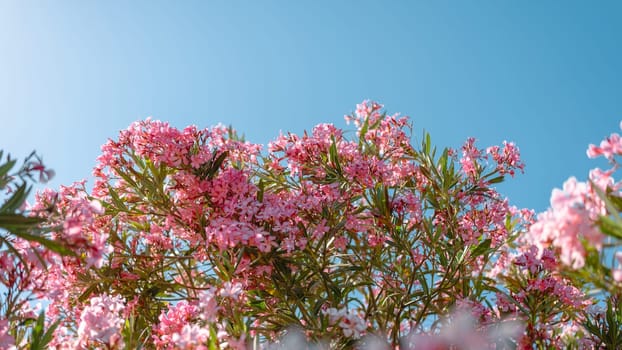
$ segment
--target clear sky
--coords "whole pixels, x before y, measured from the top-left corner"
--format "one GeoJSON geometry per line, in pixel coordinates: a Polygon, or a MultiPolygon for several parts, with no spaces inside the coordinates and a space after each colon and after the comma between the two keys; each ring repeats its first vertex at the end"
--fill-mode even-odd
{"type": "Polygon", "coordinates": [[[547,207],[551,189],[572,175],[584,180],[590,168],[604,163],[585,158],[587,144],[596,142],[618,129],[622,114],[622,2],[616,1],[290,1],[114,1],[36,1],[0,0],[0,147],[22,157],[35,148],[58,174],[51,187],[89,177],[101,144],[136,120],[151,116],[179,127],[194,124],[204,127],[218,123],[231,124],[254,142],[265,144],[281,131],[301,132],[323,121],[346,127],[342,117],[364,99],[380,101],[390,113],[399,112],[412,118],[417,136],[427,129],[436,145],[458,147],[469,135],[477,138],[482,147],[515,140],[527,165],[526,172],[500,188],[517,205],[542,211],[547,207]]]}

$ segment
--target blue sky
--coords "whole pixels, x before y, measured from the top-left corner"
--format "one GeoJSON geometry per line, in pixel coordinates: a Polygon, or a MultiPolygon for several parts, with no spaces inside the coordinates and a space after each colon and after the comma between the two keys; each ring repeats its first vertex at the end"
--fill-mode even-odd
{"type": "Polygon", "coordinates": [[[193,124],[203,127],[219,123],[232,124],[251,141],[265,144],[281,131],[301,132],[325,121],[344,127],[343,115],[352,111],[361,100],[372,99],[383,103],[388,111],[411,116],[418,137],[425,128],[437,146],[459,146],[469,135],[477,138],[482,148],[508,139],[519,144],[527,170],[500,188],[517,205],[542,211],[547,207],[551,189],[572,175],[584,180],[590,168],[604,163],[585,158],[586,146],[617,130],[622,116],[622,3],[613,1],[250,1],[28,1],[4,0],[0,4],[0,147],[22,157],[35,148],[58,174],[51,187],[89,177],[101,144],[134,121],[152,116],[180,127],[193,124]]]}

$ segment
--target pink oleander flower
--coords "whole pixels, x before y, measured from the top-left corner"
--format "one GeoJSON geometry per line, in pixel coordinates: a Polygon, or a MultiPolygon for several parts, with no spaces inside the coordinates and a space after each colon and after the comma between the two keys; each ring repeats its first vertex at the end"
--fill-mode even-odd
{"type": "Polygon", "coordinates": [[[199,296],[198,306],[199,318],[209,323],[216,322],[218,313],[221,308],[218,303],[216,299],[217,292],[215,288],[211,288],[201,292],[199,296]]]}
{"type": "Polygon", "coordinates": [[[554,189],[551,196],[551,207],[545,212],[538,214],[536,222],[530,226],[527,238],[530,243],[541,249],[550,248],[558,251],[562,262],[574,268],[581,268],[585,262],[585,250],[581,242],[581,238],[585,239],[592,245],[598,248],[602,245],[605,236],[600,231],[594,222],[599,217],[595,213],[601,205],[600,200],[592,195],[588,184],[579,182],[572,176],[565,182],[562,190],[554,189]]]}
{"type": "Polygon", "coordinates": [[[26,164],[26,172],[39,172],[39,177],[38,179],[40,183],[46,183],[50,181],[55,175],[55,171],[51,169],[45,167],[41,161],[37,160],[38,161],[32,161],[26,164]]]}
{"type": "Polygon", "coordinates": [[[357,339],[364,335],[367,328],[367,325],[364,319],[359,316],[354,310],[349,310],[345,307],[340,309],[332,308],[328,308],[322,312],[329,317],[329,324],[339,326],[346,337],[357,339]]]}
{"type": "Polygon", "coordinates": [[[523,254],[518,256],[514,260],[514,265],[519,266],[533,274],[537,274],[539,272],[544,270],[551,271],[556,267],[556,260],[554,255],[552,251],[548,249],[544,249],[541,253],[536,245],[532,245],[529,249],[525,250],[523,254]]]}
{"type": "MultiPolygon", "coordinates": [[[[614,156],[622,154],[622,139],[618,133],[612,133],[611,135],[602,141],[601,140],[600,146],[590,144],[587,151],[587,156],[591,158],[602,156],[608,159],[609,161],[614,162],[614,156]]],[[[622,121],[620,126],[622,129],[622,121]]]]}
{"type": "Polygon", "coordinates": [[[551,251],[547,250],[540,251],[537,246],[531,246],[514,258],[513,263],[516,268],[509,271],[505,277],[508,290],[508,296],[503,293],[497,293],[497,307],[501,314],[524,321],[527,329],[519,341],[521,349],[526,349],[536,340],[560,347],[564,342],[558,335],[559,328],[553,325],[569,321],[580,322],[581,312],[592,303],[582,291],[573,285],[571,281],[564,278],[558,273],[555,257],[551,251]],[[546,304],[546,308],[541,307],[546,304]]]}
{"type": "Polygon", "coordinates": [[[209,329],[203,328],[196,324],[185,324],[179,332],[174,333],[171,337],[171,344],[169,344],[173,349],[186,350],[208,350],[207,346],[205,345],[210,335],[209,329]]]}
{"type": "Polygon", "coordinates": [[[78,335],[81,346],[87,346],[93,344],[112,346],[121,346],[123,343],[120,333],[125,321],[122,316],[125,307],[123,298],[119,296],[110,296],[106,294],[102,294],[91,298],[88,305],[82,310],[78,327],[78,335]]]}
{"type": "Polygon", "coordinates": [[[346,337],[351,337],[357,339],[364,335],[367,328],[367,325],[365,320],[353,310],[349,310],[342,318],[339,324],[343,332],[346,337]]]}
{"type": "MultiPolygon", "coordinates": [[[[183,300],[173,305],[169,305],[168,310],[164,310],[158,318],[160,322],[153,328],[153,337],[154,343],[158,348],[165,349],[172,349],[174,345],[173,340],[174,336],[180,338],[180,334],[184,333],[183,329],[198,315],[200,308],[183,300]]],[[[194,329],[194,328],[190,328],[185,330],[186,334],[194,329]]]]}
{"type": "MultiPolygon", "coordinates": [[[[405,325],[414,331],[444,316],[439,313],[455,304],[469,309],[467,319],[478,325],[474,328],[456,317],[448,322],[456,329],[442,331],[446,341],[481,345],[490,340],[481,332],[501,312],[517,306],[509,300],[499,300],[497,308],[487,306],[484,293],[498,281],[482,278],[471,294],[463,290],[495,264],[495,273],[520,270],[526,275],[552,270],[551,242],[538,240],[536,245],[515,258],[511,241],[530,220],[528,214],[517,210],[489,185],[492,178],[524,169],[517,148],[512,142],[485,150],[477,149],[473,138],[466,141],[461,160],[455,150],[448,151],[449,158],[442,160],[415,149],[410,143],[408,118],[385,114],[377,103],[364,101],[347,120],[355,123],[359,140],[331,124],[320,124],[302,135],[282,134],[268,146],[268,155],[260,155],[260,146],[237,140],[230,129],[221,126],[202,130],[192,126],[181,130],[159,121],[147,120],[134,123],[115,140],[104,145],[94,175],[97,179],[92,193],[73,187],[59,190],[58,237],[72,244],[80,257],[55,258],[59,264],[50,267],[46,295],[51,301],[49,317],[66,316],[70,333],[78,322],[81,346],[102,347],[103,341],[120,342],[115,312],[91,305],[74,307],[73,300],[84,292],[86,278],[102,278],[99,285],[130,300],[116,315],[120,319],[134,317],[143,334],[151,333],[144,346],[159,349],[204,349],[214,333],[220,348],[246,349],[248,336],[275,340],[290,320],[296,320],[309,338],[330,334],[335,342],[352,344],[380,325],[393,342],[408,334],[405,325]],[[154,295],[138,292],[156,283],[159,291],[154,295]],[[324,308],[321,325],[312,318],[318,308],[324,308]],[[92,327],[98,320],[109,326],[92,327]],[[396,314],[395,320],[381,317],[396,314]],[[493,255],[503,249],[501,258],[493,255]]],[[[574,290],[554,278],[532,278],[514,297],[519,301],[527,294],[548,293],[572,304],[574,290]]],[[[569,208],[590,219],[595,210],[574,205],[588,191],[576,186],[552,200],[559,214],[553,226],[569,208]]],[[[607,183],[606,174],[596,173],[600,183],[607,183]]],[[[66,339],[58,336],[58,345],[66,339]]]]}
{"type": "Polygon", "coordinates": [[[30,209],[33,213],[47,220],[47,225],[51,226],[55,231],[52,236],[68,248],[79,254],[84,254],[87,267],[92,266],[101,267],[106,255],[111,252],[111,247],[107,244],[108,232],[103,227],[108,221],[101,221],[104,210],[100,200],[89,199],[85,189],[85,181],[80,181],[68,186],[61,186],[57,192],[48,189],[36,194],[35,203],[30,209]],[[49,208],[54,208],[54,212],[49,212],[49,208]],[[62,226],[62,230],[55,229],[62,226]]]}
{"type": "Polygon", "coordinates": [[[518,147],[512,142],[503,141],[503,149],[501,150],[499,146],[494,146],[487,148],[486,153],[492,156],[493,160],[497,163],[497,169],[501,175],[509,174],[513,177],[515,174],[515,170],[517,169],[524,173],[524,164],[520,158],[520,153],[518,147]]]}
{"type": "Polygon", "coordinates": [[[477,174],[479,165],[478,162],[482,157],[482,150],[478,149],[475,145],[475,138],[468,138],[464,145],[462,147],[462,156],[460,159],[460,163],[465,174],[472,178],[477,174]]]}
{"type": "Polygon", "coordinates": [[[222,297],[234,299],[238,299],[243,295],[244,291],[242,284],[238,282],[232,282],[228,281],[223,284],[223,286],[219,292],[220,296],[222,297]]]}

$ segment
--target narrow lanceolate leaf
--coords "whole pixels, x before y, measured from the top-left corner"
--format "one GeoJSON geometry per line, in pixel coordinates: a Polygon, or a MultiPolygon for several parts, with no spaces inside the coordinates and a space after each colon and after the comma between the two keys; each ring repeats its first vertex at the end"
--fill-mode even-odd
{"type": "Polygon", "coordinates": [[[494,184],[503,182],[504,180],[504,176],[499,176],[494,178],[493,178],[487,181],[491,184],[494,184]]]}
{"type": "Polygon", "coordinates": [[[331,138],[331,145],[329,151],[329,160],[330,162],[338,172],[340,175],[342,171],[341,165],[339,159],[336,142],[336,141],[333,135],[331,138]]]}
{"type": "Polygon", "coordinates": [[[365,120],[360,130],[359,137],[359,147],[362,146],[362,145],[365,140],[365,136],[368,130],[369,126],[369,118],[365,118],[365,120]]]}
{"type": "Polygon", "coordinates": [[[622,221],[618,220],[615,220],[610,217],[602,216],[597,221],[598,226],[603,233],[616,238],[622,239],[622,221]]]}
{"type": "Polygon", "coordinates": [[[115,205],[116,209],[123,211],[127,211],[128,209],[125,204],[124,201],[122,201],[117,193],[117,192],[112,186],[108,185],[108,191],[112,200],[113,204],[115,205]]]}
{"type": "Polygon", "coordinates": [[[30,192],[30,188],[24,183],[18,187],[12,195],[0,208],[0,213],[12,213],[18,210],[19,208],[25,201],[30,192]]]}
{"type": "Polygon", "coordinates": [[[19,230],[31,228],[44,221],[42,218],[34,217],[30,217],[19,214],[8,213],[6,214],[0,214],[0,228],[6,229],[10,231],[15,230],[19,230]]]}
{"type": "Polygon", "coordinates": [[[10,232],[16,236],[28,241],[40,243],[44,247],[50,250],[59,254],[64,255],[76,256],[77,254],[73,251],[65,246],[61,243],[57,241],[49,239],[45,237],[34,234],[28,233],[21,230],[14,230],[10,232]]]}
{"type": "Polygon", "coordinates": [[[219,348],[217,339],[217,334],[213,326],[210,326],[209,328],[210,334],[208,348],[210,350],[218,350],[219,348]]]}
{"type": "MultiPolygon", "coordinates": [[[[16,160],[8,160],[6,163],[1,165],[0,168],[0,178],[6,176],[11,169],[13,168],[16,163],[16,160]]],[[[2,155],[0,152],[0,157],[1,159],[2,155]]]]}
{"type": "Polygon", "coordinates": [[[590,182],[591,186],[597,193],[600,198],[604,201],[608,211],[610,215],[619,220],[622,220],[619,215],[618,211],[615,205],[603,190],[598,186],[591,181],[590,182]]]}
{"type": "Polygon", "coordinates": [[[429,133],[425,133],[425,138],[424,149],[425,155],[430,155],[431,145],[431,138],[429,133]]]}
{"type": "Polygon", "coordinates": [[[265,181],[264,183],[263,179],[260,179],[258,184],[257,187],[258,187],[257,194],[257,201],[261,203],[263,200],[265,189],[265,181]]]}
{"type": "Polygon", "coordinates": [[[476,257],[484,254],[490,249],[491,243],[491,239],[487,239],[483,241],[472,251],[472,257],[476,257]]]}
{"type": "Polygon", "coordinates": [[[35,350],[43,349],[43,347],[41,343],[41,339],[43,335],[45,317],[43,311],[39,316],[32,330],[31,339],[30,349],[33,350],[37,349],[35,350]]]}
{"type": "Polygon", "coordinates": [[[217,157],[213,160],[209,170],[208,169],[207,178],[212,180],[217,173],[224,161],[228,155],[228,151],[224,151],[217,157]]]}
{"type": "Polygon", "coordinates": [[[607,196],[607,197],[611,202],[618,212],[622,211],[622,197],[617,196],[610,193],[607,196]]]}

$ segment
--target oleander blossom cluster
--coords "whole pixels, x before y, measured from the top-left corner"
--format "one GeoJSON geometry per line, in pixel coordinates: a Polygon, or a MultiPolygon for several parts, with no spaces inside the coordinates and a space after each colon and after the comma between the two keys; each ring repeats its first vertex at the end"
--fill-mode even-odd
{"type": "Polygon", "coordinates": [[[77,331],[78,335],[78,347],[83,348],[88,348],[88,345],[95,345],[106,346],[111,348],[124,346],[120,332],[125,322],[122,313],[125,307],[124,300],[118,296],[112,297],[105,294],[90,298],[89,303],[80,313],[80,320],[77,331]]]}
{"type": "Polygon", "coordinates": [[[562,189],[554,189],[551,196],[551,207],[545,212],[538,214],[537,220],[530,228],[529,237],[540,249],[551,248],[558,251],[562,262],[574,268],[581,268],[585,263],[586,252],[581,239],[600,249],[605,237],[600,231],[596,224],[596,220],[601,216],[606,214],[606,209],[604,203],[594,190],[593,186],[598,186],[603,190],[614,184],[611,175],[595,169],[590,174],[590,182],[580,182],[574,177],[569,178],[564,184],[562,189]]]}
{"type": "MultiPolygon", "coordinates": [[[[577,341],[570,334],[585,335],[583,310],[590,302],[574,280],[563,275],[561,266],[583,267],[587,254],[585,243],[600,250],[606,242],[596,223],[608,210],[598,191],[619,191],[609,171],[592,171],[589,184],[570,179],[561,190],[554,191],[551,209],[534,219],[531,211],[514,207],[493,186],[525,170],[518,147],[512,141],[481,149],[472,137],[459,149],[435,149],[427,133],[418,138],[408,117],[387,114],[379,103],[364,101],[345,120],[356,132],[321,123],[304,134],[282,133],[265,148],[242,139],[233,129],[219,125],[201,130],[193,125],[180,130],[164,122],[150,119],[136,122],[104,144],[93,174],[96,182],[90,191],[83,182],[39,193],[31,209],[72,254],[49,251],[32,242],[17,240],[15,245],[27,258],[21,262],[3,250],[1,283],[26,290],[46,302],[45,327],[51,329],[49,347],[53,349],[214,349],[281,348],[292,342],[320,348],[347,349],[491,348],[500,343],[526,349],[534,342],[559,348],[577,341]]],[[[0,338],[12,343],[20,341],[6,319],[0,318],[0,338]]],[[[620,154],[617,142],[591,147],[591,154],[620,154]]]]}
{"type": "Polygon", "coordinates": [[[584,182],[579,181],[574,177],[570,177],[563,185],[562,189],[554,189],[551,194],[550,207],[547,211],[538,214],[536,222],[530,227],[527,240],[542,250],[547,248],[556,251],[564,264],[576,269],[581,268],[585,265],[586,255],[585,242],[589,246],[601,250],[606,237],[601,231],[598,225],[599,218],[610,214],[600,193],[612,192],[615,196],[621,196],[622,182],[616,182],[613,177],[613,173],[620,167],[614,156],[622,155],[622,142],[618,134],[614,133],[601,142],[600,146],[590,145],[586,154],[591,158],[602,156],[609,160],[613,168],[606,170],[596,168],[589,172],[588,181],[584,182]]]}

